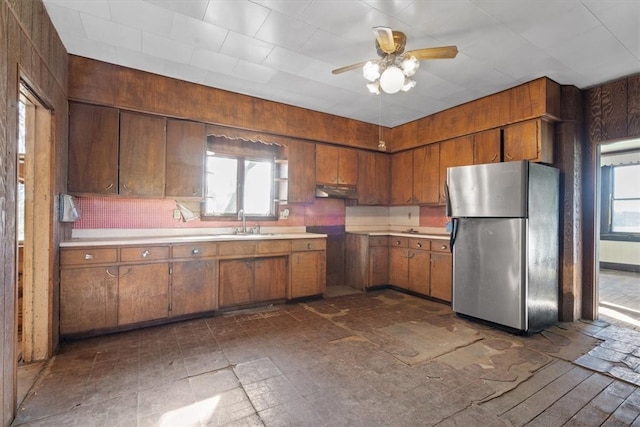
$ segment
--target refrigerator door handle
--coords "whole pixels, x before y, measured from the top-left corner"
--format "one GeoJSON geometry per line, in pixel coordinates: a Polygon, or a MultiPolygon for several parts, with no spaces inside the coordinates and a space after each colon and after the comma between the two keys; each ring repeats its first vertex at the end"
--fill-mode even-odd
{"type": "Polygon", "coordinates": [[[450,197],[448,184],[446,181],[444,185],[445,201],[445,216],[450,217],[452,216],[451,207],[450,197]]]}
{"type": "Polygon", "coordinates": [[[457,230],[458,223],[458,219],[456,218],[452,218],[452,230],[450,234],[450,243],[449,247],[452,254],[453,253],[453,249],[455,242],[457,230]]]}

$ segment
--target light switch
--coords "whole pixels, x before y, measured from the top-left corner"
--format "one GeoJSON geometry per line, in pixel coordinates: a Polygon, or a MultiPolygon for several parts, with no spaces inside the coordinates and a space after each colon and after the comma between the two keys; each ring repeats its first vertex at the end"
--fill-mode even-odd
{"type": "Polygon", "coordinates": [[[181,218],[181,213],[179,209],[174,209],[173,212],[173,219],[176,220],[180,220],[181,218]]]}

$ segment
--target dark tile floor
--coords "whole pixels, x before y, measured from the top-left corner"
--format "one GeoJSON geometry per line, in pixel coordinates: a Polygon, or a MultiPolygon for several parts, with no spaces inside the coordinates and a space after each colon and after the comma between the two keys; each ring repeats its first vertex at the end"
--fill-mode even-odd
{"type": "Polygon", "coordinates": [[[640,333],[604,322],[560,324],[530,337],[517,336],[457,317],[449,306],[392,291],[388,290],[333,297],[306,303],[284,305],[171,324],[63,344],[60,354],[47,362],[42,374],[20,407],[14,425],[37,426],[258,426],[379,426],[454,425],[475,426],[640,425],[640,333]]]}

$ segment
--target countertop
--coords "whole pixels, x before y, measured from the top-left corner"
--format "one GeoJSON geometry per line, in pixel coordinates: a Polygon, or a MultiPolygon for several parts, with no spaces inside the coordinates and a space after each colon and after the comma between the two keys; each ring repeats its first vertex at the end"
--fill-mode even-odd
{"type": "Polygon", "coordinates": [[[81,238],[65,241],[60,243],[60,247],[66,248],[73,247],[102,246],[139,245],[174,244],[196,242],[215,242],[269,240],[322,238],[326,238],[327,234],[307,233],[267,233],[263,234],[214,234],[192,235],[183,236],[133,237],[95,238],[81,238]]]}
{"type": "Polygon", "coordinates": [[[349,231],[346,233],[357,234],[363,234],[371,236],[393,236],[400,237],[419,238],[423,238],[435,240],[449,240],[450,236],[449,234],[428,233],[412,232],[390,231],[349,231]]]}

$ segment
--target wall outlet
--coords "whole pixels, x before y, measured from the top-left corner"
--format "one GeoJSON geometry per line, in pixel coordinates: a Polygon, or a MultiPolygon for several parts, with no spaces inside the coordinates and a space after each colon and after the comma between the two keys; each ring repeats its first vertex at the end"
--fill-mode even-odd
{"type": "Polygon", "coordinates": [[[282,219],[287,219],[290,213],[289,209],[283,209],[285,210],[281,210],[280,213],[279,218],[282,219]]]}
{"type": "Polygon", "coordinates": [[[179,209],[174,209],[173,212],[173,219],[176,220],[180,220],[181,218],[181,213],[179,209]]]}

